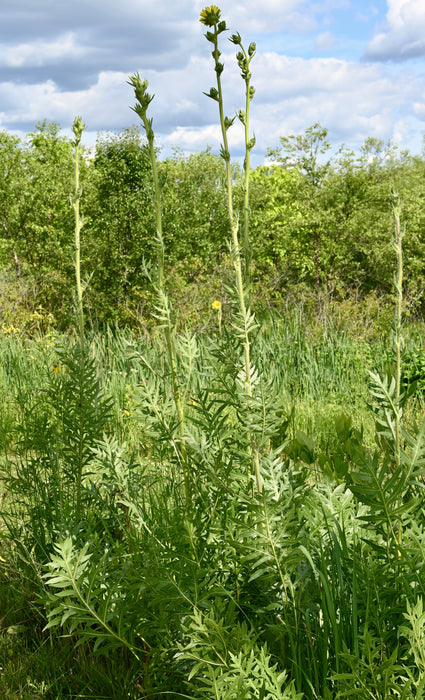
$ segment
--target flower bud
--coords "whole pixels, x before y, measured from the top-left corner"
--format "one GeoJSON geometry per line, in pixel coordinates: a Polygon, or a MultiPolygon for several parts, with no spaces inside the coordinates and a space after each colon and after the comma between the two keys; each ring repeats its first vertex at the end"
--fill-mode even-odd
{"type": "Polygon", "coordinates": [[[209,93],[202,93],[204,94],[212,99],[216,101],[219,101],[219,96],[217,88],[211,87],[209,93]]]}
{"type": "Polygon", "coordinates": [[[241,37],[239,33],[238,32],[234,34],[228,40],[232,42],[232,43],[236,45],[240,45],[241,43],[241,37]]]}
{"type": "Polygon", "coordinates": [[[256,138],[254,134],[253,136],[248,142],[246,146],[247,150],[253,150],[251,149],[255,146],[256,140],[256,138]]]}
{"type": "Polygon", "coordinates": [[[239,110],[237,115],[238,117],[238,118],[243,125],[245,125],[246,121],[246,114],[243,110],[239,110]]]}
{"type": "Polygon", "coordinates": [[[231,120],[229,117],[225,116],[224,119],[224,127],[226,131],[233,125],[235,117],[234,116],[231,120]]]}
{"type": "Polygon", "coordinates": [[[81,116],[77,116],[74,120],[72,128],[75,136],[75,141],[73,145],[78,146],[81,140],[82,133],[85,128],[86,125],[82,123],[82,119],[81,116]]]}
{"type": "Polygon", "coordinates": [[[220,156],[227,162],[231,161],[230,160],[230,152],[221,145],[220,150],[220,156]]]}

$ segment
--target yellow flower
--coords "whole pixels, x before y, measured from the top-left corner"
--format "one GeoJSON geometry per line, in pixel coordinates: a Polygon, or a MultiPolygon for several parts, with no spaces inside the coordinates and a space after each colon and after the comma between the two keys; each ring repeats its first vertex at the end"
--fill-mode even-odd
{"type": "Polygon", "coordinates": [[[212,309],[215,310],[219,311],[221,308],[221,302],[218,300],[216,300],[212,302],[212,309]]]}
{"type": "Polygon", "coordinates": [[[221,11],[217,6],[213,5],[204,8],[201,12],[200,18],[200,22],[207,26],[211,27],[217,24],[220,18],[221,11]]]}
{"type": "Polygon", "coordinates": [[[2,326],[2,330],[4,334],[18,334],[20,331],[20,329],[16,327],[12,324],[8,326],[7,327],[4,323],[2,326]]]}
{"type": "Polygon", "coordinates": [[[54,368],[53,367],[55,373],[59,373],[61,370],[61,369],[59,365],[55,365],[54,368]]]}

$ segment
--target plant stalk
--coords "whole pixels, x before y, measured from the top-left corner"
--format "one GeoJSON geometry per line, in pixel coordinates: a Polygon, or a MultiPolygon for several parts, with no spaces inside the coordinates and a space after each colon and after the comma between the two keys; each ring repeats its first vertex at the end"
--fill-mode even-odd
{"type": "Polygon", "coordinates": [[[141,119],[147,138],[154,185],[154,201],[156,218],[157,246],[157,264],[158,268],[157,289],[160,308],[166,308],[166,322],[164,328],[165,338],[171,373],[173,397],[177,413],[180,443],[179,456],[181,463],[183,475],[186,505],[190,507],[191,497],[185,436],[185,419],[182,399],[177,372],[176,352],[173,337],[172,323],[169,311],[168,301],[165,289],[164,260],[164,242],[162,224],[162,217],[161,194],[158,175],[158,170],[154,144],[154,132],[152,126],[152,119],[147,118],[147,109],[154,96],[147,93],[148,81],[142,81],[138,73],[130,76],[129,84],[134,88],[137,103],[133,109],[141,119]]]}
{"type": "Polygon", "coordinates": [[[401,201],[397,191],[391,190],[390,201],[394,223],[394,239],[392,245],[396,255],[397,267],[394,282],[394,286],[396,294],[396,303],[393,324],[393,345],[395,357],[395,404],[396,408],[395,415],[395,461],[396,467],[400,467],[400,434],[402,414],[402,409],[400,405],[401,387],[402,357],[403,338],[401,332],[402,327],[403,297],[403,291],[402,287],[403,279],[403,262],[402,243],[404,235],[400,222],[401,210],[401,201]]]}
{"type": "Polygon", "coordinates": [[[83,347],[84,339],[83,289],[81,279],[81,263],[80,240],[80,234],[84,221],[80,213],[80,204],[81,194],[79,161],[80,157],[80,147],[82,134],[85,126],[82,122],[81,117],[77,116],[73,123],[73,131],[75,136],[74,145],[74,193],[70,200],[74,211],[75,227],[75,256],[74,260],[76,280],[77,300],[77,315],[79,336],[81,347],[83,347]]]}
{"type": "MultiPolygon", "coordinates": [[[[233,193],[230,158],[227,131],[234,121],[224,116],[223,97],[221,75],[224,66],[219,61],[221,53],[218,47],[218,36],[225,28],[225,22],[218,23],[218,19],[213,25],[213,33],[208,32],[206,36],[213,45],[212,55],[215,62],[215,67],[217,88],[211,90],[209,96],[218,102],[220,124],[222,136],[222,142],[221,155],[225,163],[226,173],[226,181],[227,203],[232,240],[233,254],[233,261],[236,274],[236,286],[239,305],[243,322],[244,363],[245,367],[245,389],[247,397],[251,399],[253,395],[251,373],[250,350],[250,341],[248,323],[248,312],[245,297],[244,283],[242,267],[241,253],[238,235],[238,221],[233,208],[233,193]]],[[[258,494],[262,493],[262,481],[260,473],[258,452],[253,434],[250,432],[250,448],[252,460],[252,465],[258,494]]],[[[249,111],[245,114],[245,120],[249,129],[248,117],[249,111]]],[[[248,235],[248,221],[244,232],[248,235]]],[[[248,218],[248,202],[247,198],[246,214],[248,218]]],[[[247,148],[246,163],[249,152],[251,148],[247,148]]],[[[240,39],[235,43],[240,43],[240,39]]],[[[246,174],[246,183],[248,179],[246,174]]]]}
{"type": "MultiPolygon", "coordinates": [[[[80,184],[80,170],[79,166],[81,138],[85,127],[80,116],[78,116],[74,119],[73,126],[73,132],[75,136],[74,145],[75,150],[74,155],[74,193],[70,200],[74,211],[75,225],[75,256],[74,260],[76,283],[76,306],[80,353],[79,364],[80,376],[84,374],[85,352],[84,321],[83,302],[83,288],[81,280],[81,256],[80,235],[84,220],[80,213],[80,201],[82,192],[80,184]]],[[[80,432],[77,448],[78,454],[76,481],[76,513],[78,519],[80,516],[81,510],[83,466],[83,436],[80,432]]],[[[79,384],[79,390],[81,393],[81,387],[79,384]]],[[[83,401],[81,396],[80,404],[83,401]]]]}

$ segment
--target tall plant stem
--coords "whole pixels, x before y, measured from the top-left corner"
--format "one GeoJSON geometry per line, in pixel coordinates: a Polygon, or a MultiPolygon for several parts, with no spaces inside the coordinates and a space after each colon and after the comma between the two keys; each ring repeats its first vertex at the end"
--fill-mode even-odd
{"type": "Polygon", "coordinates": [[[154,200],[156,224],[157,261],[158,277],[158,291],[164,292],[164,244],[162,224],[162,212],[161,197],[158,174],[158,169],[154,145],[154,134],[151,125],[151,121],[145,117],[143,123],[147,136],[149,152],[154,188],[154,200]]]}
{"type": "Polygon", "coordinates": [[[177,371],[176,353],[174,344],[172,322],[165,287],[164,262],[164,242],[162,224],[162,217],[161,194],[158,175],[158,170],[154,142],[154,132],[152,126],[152,119],[147,118],[147,109],[154,96],[147,93],[148,81],[142,81],[138,73],[130,77],[129,83],[134,89],[137,103],[133,109],[141,119],[147,137],[154,187],[154,200],[156,223],[157,266],[158,270],[157,289],[159,305],[166,313],[166,321],[164,327],[165,338],[171,373],[173,396],[177,414],[180,443],[179,444],[179,454],[183,475],[186,504],[189,508],[191,501],[191,496],[185,435],[185,420],[184,411],[177,371]]]}
{"type": "MultiPolygon", "coordinates": [[[[74,211],[75,225],[75,255],[74,259],[76,282],[76,307],[80,351],[79,368],[81,377],[84,373],[85,351],[84,322],[83,303],[83,288],[81,280],[81,257],[80,234],[84,222],[80,212],[80,201],[82,193],[80,183],[80,147],[82,134],[85,126],[82,122],[81,117],[77,116],[73,123],[73,130],[75,137],[74,145],[75,149],[74,156],[74,193],[70,200],[74,211]]],[[[83,457],[84,440],[82,431],[80,433],[77,448],[76,500],[76,513],[78,519],[81,512],[83,457]]],[[[79,392],[82,388],[80,384],[79,392]]]]}
{"type": "Polygon", "coordinates": [[[83,218],[80,213],[80,201],[81,197],[80,174],[79,161],[80,163],[80,147],[82,134],[85,126],[82,122],[81,117],[77,116],[73,123],[73,130],[75,137],[74,145],[75,149],[74,154],[74,193],[70,200],[74,211],[75,227],[75,256],[74,260],[76,280],[77,304],[77,313],[79,337],[81,345],[83,347],[84,339],[84,325],[83,302],[83,291],[81,279],[81,261],[80,234],[83,224],[83,218]]]}
{"type": "MultiPolygon", "coordinates": [[[[403,339],[401,332],[402,324],[403,288],[402,290],[403,276],[403,260],[402,243],[404,235],[400,222],[401,210],[401,201],[398,193],[392,189],[390,196],[390,201],[394,223],[394,239],[392,245],[396,255],[397,267],[394,280],[394,284],[396,295],[396,303],[393,324],[393,328],[394,334],[393,341],[395,356],[395,380],[396,384],[395,391],[395,464],[397,469],[400,465],[400,453],[401,447],[400,440],[400,436],[402,413],[402,408],[400,404],[401,392],[402,351],[403,339]]],[[[402,532],[401,520],[398,522],[397,545],[397,555],[399,559],[401,555],[400,551],[402,532]]]]}
{"type": "Polygon", "coordinates": [[[241,71],[241,75],[245,82],[245,111],[241,110],[238,113],[238,117],[244,128],[245,152],[245,156],[243,165],[244,169],[244,177],[243,190],[244,194],[243,213],[243,250],[245,281],[246,286],[250,289],[250,276],[251,250],[249,234],[249,201],[250,169],[250,153],[255,144],[255,135],[251,138],[249,132],[250,104],[255,93],[254,87],[250,84],[251,78],[250,63],[255,53],[256,47],[254,41],[250,44],[247,52],[242,44],[240,34],[236,33],[230,39],[234,44],[240,46],[240,50],[236,56],[241,71]]]}
{"type": "MultiPolygon", "coordinates": [[[[221,53],[218,47],[218,36],[225,28],[225,23],[214,22],[213,27],[213,32],[207,32],[207,38],[213,45],[212,55],[215,62],[217,88],[211,90],[208,96],[218,102],[222,141],[221,155],[225,163],[226,173],[226,181],[227,203],[232,241],[233,262],[236,274],[236,286],[239,306],[243,323],[243,334],[245,377],[245,389],[247,397],[251,400],[253,395],[250,358],[249,313],[246,305],[241,255],[238,233],[238,221],[233,209],[233,192],[231,170],[230,155],[227,132],[233,121],[224,115],[223,98],[221,79],[221,74],[223,70],[223,64],[219,61],[221,53]]],[[[260,473],[258,452],[253,435],[250,431],[250,449],[252,460],[253,473],[255,478],[257,491],[260,495],[262,491],[262,482],[260,473]]]]}
{"type": "Polygon", "coordinates": [[[249,136],[249,105],[250,101],[249,96],[249,84],[247,84],[245,121],[244,127],[245,133],[245,146],[246,154],[244,162],[244,205],[243,242],[244,255],[245,275],[245,282],[249,289],[250,286],[250,250],[249,227],[249,192],[250,170],[250,149],[249,145],[250,141],[249,136]]]}
{"type": "Polygon", "coordinates": [[[400,198],[397,192],[393,190],[391,193],[390,200],[394,223],[394,239],[392,245],[396,255],[397,265],[396,273],[394,279],[394,286],[396,294],[396,303],[393,324],[393,343],[395,358],[395,404],[396,408],[395,415],[395,463],[398,468],[400,464],[400,434],[402,411],[400,404],[401,386],[401,357],[403,342],[401,331],[402,325],[402,320],[403,292],[402,288],[403,278],[403,262],[402,243],[404,235],[400,222],[401,208],[401,203],[400,198]]]}

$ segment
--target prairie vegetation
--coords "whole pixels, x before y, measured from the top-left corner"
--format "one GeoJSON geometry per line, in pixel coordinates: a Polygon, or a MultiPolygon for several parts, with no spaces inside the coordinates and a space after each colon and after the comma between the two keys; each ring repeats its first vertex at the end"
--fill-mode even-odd
{"type": "Polygon", "coordinates": [[[7,698],[188,698],[230,700],[422,699],[425,687],[424,377],[423,314],[423,161],[368,139],[359,158],[342,150],[330,160],[326,130],[317,123],[300,136],[285,137],[269,153],[275,164],[251,170],[248,157],[255,143],[249,129],[253,43],[246,50],[238,33],[231,36],[245,87],[245,109],[237,114],[245,129],[246,158],[242,170],[231,162],[226,133],[233,123],[223,111],[219,44],[227,27],[213,5],[200,14],[212,51],[216,84],[207,95],[217,103],[222,134],[221,156],[206,152],[161,160],[155,147],[150,86],[136,74],[129,78],[145,139],[134,129],[100,138],[92,158],[81,152],[82,119],[75,118],[73,141],[64,139],[56,125],[41,124],[24,145],[3,132],[0,137],[1,268],[3,272],[0,401],[0,694],[7,698]]]}

